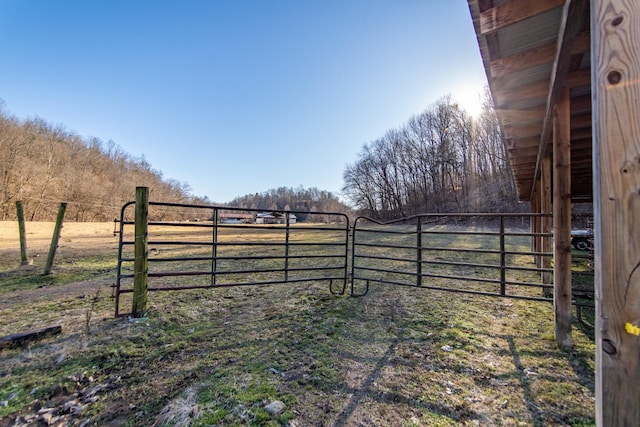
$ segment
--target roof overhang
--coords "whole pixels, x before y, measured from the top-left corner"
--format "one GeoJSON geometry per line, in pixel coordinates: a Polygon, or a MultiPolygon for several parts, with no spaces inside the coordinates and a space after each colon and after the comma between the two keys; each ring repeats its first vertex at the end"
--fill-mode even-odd
{"type": "Polygon", "coordinates": [[[540,176],[543,158],[552,154],[553,108],[563,88],[568,88],[570,94],[571,140],[571,195],[574,200],[591,200],[593,192],[592,175],[591,70],[589,0],[468,0],[469,7],[496,111],[504,134],[507,153],[520,200],[529,202],[533,197],[536,182],[540,176]]]}

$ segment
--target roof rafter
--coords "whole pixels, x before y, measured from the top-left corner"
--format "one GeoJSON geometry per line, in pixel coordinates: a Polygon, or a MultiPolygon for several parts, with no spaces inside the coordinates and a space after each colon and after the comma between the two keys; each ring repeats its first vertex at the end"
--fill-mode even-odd
{"type": "Polygon", "coordinates": [[[533,2],[528,0],[512,0],[499,6],[493,7],[480,13],[480,23],[481,35],[486,35],[490,33],[495,32],[502,28],[560,6],[564,3],[564,0],[540,0],[533,2]]]}
{"type": "MultiPolygon", "coordinates": [[[[523,51],[508,57],[502,58],[491,62],[491,73],[493,78],[499,78],[507,74],[553,61],[555,57],[557,46],[554,42],[523,51]]],[[[590,48],[590,36],[589,32],[584,32],[576,37],[570,51],[571,55],[587,52],[590,48]]]]}

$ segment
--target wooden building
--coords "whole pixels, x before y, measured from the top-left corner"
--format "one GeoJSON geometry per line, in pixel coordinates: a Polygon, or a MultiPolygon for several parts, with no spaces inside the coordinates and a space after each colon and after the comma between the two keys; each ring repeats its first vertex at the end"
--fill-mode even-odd
{"type": "Polygon", "coordinates": [[[570,235],[572,202],[592,200],[594,205],[596,289],[596,419],[599,426],[640,426],[640,14],[640,0],[468,0],[469,6],[488,80],[505,138],[510,163],[521,200],[530,202],[534,212],[554,214],[552,220],[539,220],[532,227],[537,234],[553,230],[555,239],[536,237],[532,243],[535,248],[554,251],[554,295],[556,338],[560,347],[570,349],[572,312],[570,235]]]}

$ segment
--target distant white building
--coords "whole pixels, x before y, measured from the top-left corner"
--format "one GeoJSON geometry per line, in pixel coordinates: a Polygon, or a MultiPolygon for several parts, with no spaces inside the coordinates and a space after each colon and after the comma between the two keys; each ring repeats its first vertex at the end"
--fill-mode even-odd
{"type": "Polygon", "coordinates": [[[250,223],[254,223],[254,214],[232,213],[221,213],[218,215],[218,219],[221,224],[233,224],[250,223]]]}
{"type": "MultiPolygon", "coordinates": [[[[264,212],[262,213],[258,213],[255,220],[256,224],[286,224],[286,213],[278,212],[264,212]]],[[[294,224],[298,221],[296,215],[289,213],[289,224],[294,224]]]]}

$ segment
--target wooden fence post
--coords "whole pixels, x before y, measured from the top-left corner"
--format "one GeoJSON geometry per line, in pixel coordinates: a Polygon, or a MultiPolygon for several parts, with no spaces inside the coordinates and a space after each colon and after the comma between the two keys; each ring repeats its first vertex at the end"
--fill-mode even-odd
{"type": "Polygon", "coordinates": [[[31,263],[28,256],[27,250],[26,235],[24,217],[22,202],[20,201],[16,201],[17,221],[18,219],[19,234],[21,254],[21,266],[30,265],[31,263]]]}
{"type": "Polygon", "coordinates": [[[596,308],[596,422],[598,426],[640,426],[640,175],[640,5],[637,0],[591,0],[591,7],[593,130],[595,264],[596,308]]]}
{"type": "Polygon", "coordinates": [[[50,248],[47,259],[44,271],[44,275],[50,275],[55,255],[57,249],[64,217],[67,205],[67,203],[63,202],[60,205],[56,220],[50,248]]]}
{"type": "Polygon", "coordinates": [[[553,221],[555,246],[554,247],[554,298],[555,320],[555,337],[560,348],[566,350],[572,347],[571,327],[572,315],[571,238],[571,194],[570,109],[569,88],[564,87],[554,108],[553,121],[553,221]]]}
{"type": "Polygon", "coordinates": [[[148,197],[148,187],[137,187],[136,190],[134,251],[134,290],[132,308],[132,313],[133,317],[138,318],[143,317],[146,311],[147,295],[148,265],[148,197]]]}
{"type": "MultiPolygon", "coordinates": [[[[551,166],[552,160],[550,156],[546,156],[542,159],[541,178],[541,183],[542,187],[541,196],[541,214],[552,214],[552,168],[551,166]]],[[[541,232],[549,234],[552,232],[552,217],[541,217],[541,232]]],[[[541,252],[552,253],[553,238],[549,236],[542,237],[541,252]]],[[[553,276],[551,272],[543,272],[541,276],[543,284],[553,284],[553,276]]],[[[545,269],[550,269],[552,265],[552,260],[551,256],[543,256],[542,259],[541,267],[545,269]]],[[[552,290],[545,288],[543,294],[546,297],[551,297],[553,293],[552,290]]]]}

